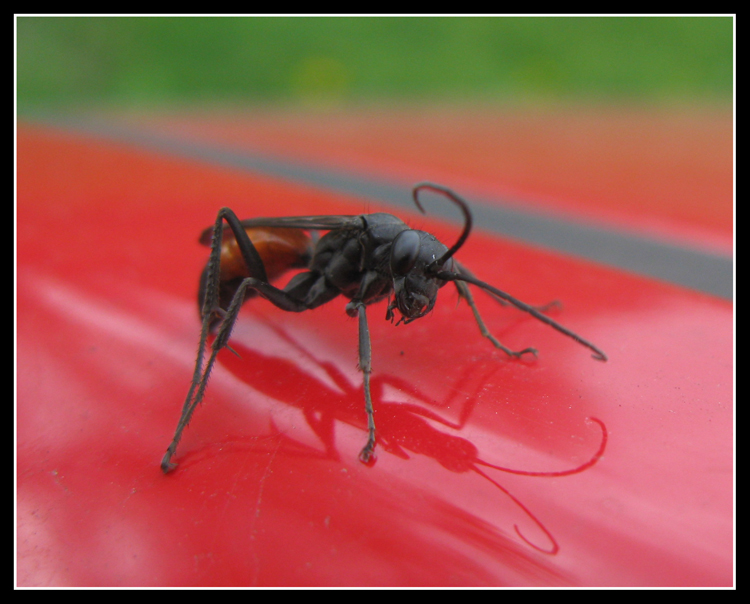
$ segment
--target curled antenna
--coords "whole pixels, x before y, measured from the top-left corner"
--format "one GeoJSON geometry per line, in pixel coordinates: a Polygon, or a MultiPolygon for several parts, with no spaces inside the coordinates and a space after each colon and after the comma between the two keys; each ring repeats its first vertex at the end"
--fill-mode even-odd
{"type": "Polygon", "coordinates": [[[429,189],[444,195],[460,207],[464,215],[465,222],[463,231],[455,244],[442,256],[433,262],[431,266],[436,267],[441,266],[458,251],[468,238],[472,227],[472,216],[468,206],[467,202],[450,189],[441,185],[429,182],[422,182],[414,186],[413,193],[413,198],[416,205],[423,214],[426,213],[421,204],[418,198],[418,192],[422,189],[429,189]]]}

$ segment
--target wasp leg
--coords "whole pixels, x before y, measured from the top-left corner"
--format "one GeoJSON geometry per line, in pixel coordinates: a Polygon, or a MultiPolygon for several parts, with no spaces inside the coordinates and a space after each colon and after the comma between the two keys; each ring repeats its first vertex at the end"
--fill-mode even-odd
{"type": "Polygon", "coordinates": [[[475,278],[447,271],[439,271],[435,276],[443,280],[457,282],[464,281],[481,288],[509,302],[514,306],[530,314],[535,318],[576,341],[594,352],[592,356],[594,359],[606,362],[607,358],[606,354],[593,344],[579,336],[565,327],[543,314],[533,307],[486,283],[475,278]]]}
{"type": "Polygon", "coordinates": [[[210,318],[210,313],[206,314],[204,318],[199,352],[194,377],[173,439],[161,463],[162,470],[166,473],[177,466],[171,462],[171,457],[175,451],[184,429],[188,424],[196,407],[202,402],[210,375],[219,352],[223,348],[229,348],[227,344],[245,297],[245,290],[253,279],[245,279],[235,294],[229,307],[224,316],[215,339],[211,348],[211,354],[204,369],[202,363],[210,318]]]}
{"type": "Polygon", "coordinates": [[[531,306],[536,310],[541,313],[546,313],[552,309],[561,310],[563,307],[562,303],[558,300],[553,300],[543,305],[537,306],[531,306]]]}
{"type": "MultiPolygon", "coordinates": [[[[558,300],[554,300],[543,305],[531,307],[538,311],[538,312],[545,313],[552,309],[562,309],[562,303],[558,300]]],[[[473,279],[476,279],[475,275],[464,266],[454,259],[454,264],[459,274],[465,275],[473,279]]],[[[490,291],[486,291],[486,293],[502,306],[509,306],[509,303],[504,300],[490,291]]]]}
{"type": "Polygon", "coordinates": [[[188,424],[195,409],[199,405],[203,398],[209,377],[219,352],[223,348],[228,348],[228,341],[240,310],[245,298],[247,288],[255,289],[262,296],[282,310],[293,312],[301,312],[312,307],[307,302],[295,298],[284,291],[254,278],[245,278],[238,288],[229,307],[224,316],[212,346],[212,351],[204,369],[202,365],[205,346],[210,323],[213,312],[207,312],[204,316],[200,345],[194,376],[174,437],[161,463],[162,470],[166,473],[176,467],[170,460],[175,451],[184,429],[188,424]]]}
{"type": "MultiPolygon", "coordinates": [[[[459,274],[466,275],[472,278],[476,278],[471,271],[464,266],[455,259],[453,260],[455,268],[459,274]]],[[[509,304],[504,300],[494,295],[490,292],[487,292],[494,300],[502,306],[508,306],[509,304]]],[[[459,288],[459,295],[461,292],[459,288]]]]}
{"type": "MultiPolygon", "coordinates": [[[[183,410],[172,441],[167,450],[161,462],[161,469],[165,474],[177,466],[170,461],[175,452],[184,430],[188,424],[197,405],[202,401],[209,376],[215,362],[217,353],[221,349],[214,346],[204,371],[202,365],[204,354],[205,341],[202,336],[201,346],[196,364],[196,373],[183,406],[183,410]]],[[[208,325],[206,325],[206,332],[208,332],[208,325]]]]}
{"type": "Polygon", "coordinates": [[[161,469],[166,474],[177,466],[170,461],[175,451],[181,437],[183,431],[189,420],[192,413],[191,406],[196,387],[201,383],[204,374],[203,365],[206,341],[210,329],[211,319],[211,315],[207,314],[203,317],[202,326],[194,372],[191,384],[183,406],[181,414],[173,439],[168,448],[161,462],[161,469]]]}
{"type": "Polygon", "coordinates": [[[364,380],[365,407],[368,423],[368,439],[366,444],[360,453],[359,458],[364,463],[368,463],[372,458],[376,443],[376,438],[374,418],[374,412],[372,402],[370,383],[370,379],[372,370],[371,361],[371,344],[366,314],[366,307],[361,301],[355,305],[358,311],[359,323],[359,367],[363,374],[364,380]]]}
{"type": "Polygon", "coordinates": [[[250,273],[266,281],[266,270],[261,258],[233,211],[228,208],[222,208],[218,213],[213,229],[211,251],[202,283],[205,287],[200,293],[202,297],[201,313],[202,324],[197,356],[192,380],[173,439],[161,462],[162,471],[166,473],[177,467],[171,461],[184,429],[189,422],[193,412],[202,399],[208,380],[219,350],[225,346],[244,297],[245,286],[238,288],[227,312],[219,306],[221,244],[223,236],[223,221],[226,219],[235,236],[241,253],[250,273]],[[209,333],[219,318],[221,325],[208,362],[204,368],[205,349],[209,333]],[[238,296],[241,289],[242,295],[238,296]]]}
{"type": "Polygon", "coordinates": [[[161,467],[165,473],[176,467],[170,460],[175,451],[184,429],[188,424],[196,407],[202,402],[209,377],[219,352],[223,348],[228,348],[228,341],[245,298],[246,288],[253,288],[279,308],[293,312],[302,312],[310,307],[304,302],[294,298],[282,290],[253,278],[245,278],[235,293],[229,308],[224,316],[212,346],[211,354],[204,368],[203,363],[204,351],[212,312],[208,312],[204,317],[199,351],[193,380],[173,439],[162,461],[161,467]]]}
{"type": "MultiPolygon", "coordinates": [[[[226,220],[230,227],[235,237],[242,256],[247,266],[250,275],[264,282],[268,282],[265,266],[259,254],[236,215],[231,209],[225,207],[219,211],[214,229],[214,239],[222,240],[223,228],[222,218],[226,220]]],[[[220,247],[217,256],[217,263],[220,253],[220,247]]],[[[213,241],[212,243],[212,253],[213,251],[213,241]]]]}
{"type": "Polygon", "coordinates": [[[498,348],[510,356],[515,358],[519,358],[524,354],[532,354],[537,357],[537,350],[532,347],[527,348],[520,351],[514,351],[504,346],[490,333],[483,320],[477,308],[470,290],[467,284],[462,281],[454,281],[460,296],[464,298],[470,306],[482,335],[490,340],[495,347],[498,348]]]}

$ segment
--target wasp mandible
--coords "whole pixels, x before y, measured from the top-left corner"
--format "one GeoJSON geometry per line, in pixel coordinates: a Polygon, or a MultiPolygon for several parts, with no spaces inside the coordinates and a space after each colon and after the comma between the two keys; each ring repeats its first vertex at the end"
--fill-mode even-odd
{"type": "Polygon", "coordinates": [[[299,312],[314,309],[342,295],[349,299],[345,309],[349,316],[359,318],[359,367],[363,374],[368,437],[359,459],[365,463],[371,460],[377,442],[370,385],[372,371],[370,338],[366,310],[369,305],[387,299],[386,320],[394,321],[396,310],[401,315],[396,324],[407,324],[426,315],[433,309],[439,289],[451,281],[471,308],[482,335],[511,357],[538,353],[533,347],[514,352],[502,345],[488,330],[478,311],[468,285],[476,285],[503,303],[507,302],[592,350],[596,360],[606,361],[607,357],[599,348],[545,315],[541,311],[480,280],[453,258],[468,238],[472,227],[472,216],[467,202],[449,188],[427,181],[414,186],[412,197],[419,210],[424,213],[418,194],[425,189],[444,195],[461,209],[464,217],[463,230],[455,244],[448,248],[429,233],[411,228],[395,216],[386,213],[239,219],[230,208],[219,210],[214,226],[203,231],[200,242],[211,247],[209,259],[200,279],[199,306],[202,323],[198,353],[192,380],[173,439],[161,462],[162,471],[168,472],[176,466],[171,461],[183,432],[197,406],[203,399],[210,374],[220,350],[226,348],[240,309],[244,301],[259,295],[284,311],[299,312]],[[282,290],[269,283],[291,268],[306,269],[293,277],[282,290]],[[211,332],[217,333],[206,361],[206,345],[211,332]],[[328,231],[315,240],[310,233],[328,231]],[[231,232],[224,232],[225,220],[231,232]]]}

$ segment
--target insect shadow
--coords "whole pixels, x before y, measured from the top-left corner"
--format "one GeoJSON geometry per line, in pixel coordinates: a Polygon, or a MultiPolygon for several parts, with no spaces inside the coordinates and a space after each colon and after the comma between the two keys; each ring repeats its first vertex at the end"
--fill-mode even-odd
{"type": "MultiPolygon", "coordinates": [[[[381,374],[372,379],[371,388],[379,424],[379,441],[384,450],[403,459],[409,459],[411,455],[422,455],[432,458],[447,470],[457,473],[474,472],[505,494],[547,537],[549,545],[543,548],[529,540],[515,523],[514,528],[520,539],[537,551],[551,555],[558,553],[559,546],[553,535],[533,512],[504,486],[484,471],[489,468],[506,473],[531,477],[561,477],[580,473],[594,466],[605,452],[608,438],[605,424],[597,418],[586,418],[586,423],[596,423],[602,432],[599,447],[586,462],[568,470],[544,472],[508,468],[482,460],[476,446],[465,438],[439,430],[432,422],[457,431],[463,428],[473,412],[482,386],[497,369],[492,367],[480,376],[471,375],[474,369],[467,367],[440,405],[445,406],[460,394],[463,398],[475,383],[474,390],[463,402],[457,421],[448,420],[424,405],[435,406],[436,400],[420,392],[415,386],[400,378],[381,374]],[[385,399],[386,387],[394,388],[415,402],[393,402],[385,399]]],[[[324,446],[323,452],[302,444],[272,427],[285,442],[289,452],[340,461],[335,439],[335,424],[340,422],[365,430],[366,426],[358,406],[351,402],[361,400],[363,385],[355,386],[333,362],[320,360],[277,325],[265,319],[265,324],[282,340],[289,344],[296,353],[322,370],[335,387],[303,368],[301,364],[283,357],[268,355],[238,342],[233,343],[234,354],[221,354],[219,363],[241,380],[263,395],[301,410],[309,426],[324,446]],[[300,396],[299,392],[317,392],[315,397],[300,396]],[[283,380],[269,379],[269,376],[284,376],[283,380]],[[288,386],[295,383],[293,392],[288,386]]]]}

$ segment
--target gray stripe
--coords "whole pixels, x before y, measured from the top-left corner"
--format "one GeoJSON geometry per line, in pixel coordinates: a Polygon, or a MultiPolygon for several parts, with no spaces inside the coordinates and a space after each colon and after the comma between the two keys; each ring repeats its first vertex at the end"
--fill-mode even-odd
{"type": "MultiPolygon", "coordinates": [[[[630,271],[728,299],[733,299],[733,261],[731,257],[661,242],[657,240],[612,229],[578,223],[567,218],[547,217],[525,212],[474,196],[465,196],[470,201],[476,224],[481,229],[630,271]]],[[[257,153],[227,149],[219,146],[151,133],[112,123],[73,119],[40,121],[93,135],[135,144],[139,146],[237,169],[263,173],[287,180],[355,195],[410,211],[415,212],[409,189],[403,186],[369,179],[364,176],[272,157],[257,153]]],[[[460,214],[448,203],[430,205],[430,213],[455,222],[461,222],[460,214]]]]}

